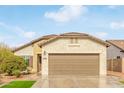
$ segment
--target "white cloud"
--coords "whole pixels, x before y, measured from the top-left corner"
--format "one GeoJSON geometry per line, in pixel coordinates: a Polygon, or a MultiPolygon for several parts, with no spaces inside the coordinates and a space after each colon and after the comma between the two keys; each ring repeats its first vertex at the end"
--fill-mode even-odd
{"type": "Polygon", "coordinates": [[[24,35],[26,38],[33,38],[35,36],[35,32],[25,32],[24,35]]]}
{"type": "Polygon", "coordinates": [[[57,22],[66,22],[70,21],[79,17],[88,10],[87,9],[87,8],[83,6],[65,6],[61,7],[57,12],[46,12],[44,16],[47,18],[51,19],[57,22]]]}
{"type": "Polygon", "coordinates": [[[115,5],[109,5],[108,8],[113,9],[115,9],[119,6],[115,5]]]}
{"type": "Polygon", "coordinates": [[[124,27],[124,22],[111,22],[110,24],[110,28],[115,29],[123,29],[124,27]]]}
{"type": "Polygon", "coordinates": [[[21,42],[15,43],[16,42],[12,42],[8,45],[12,48],[16,48],[21,46],[27,43],[28,42],[23,41],[25,42],[21,42]]]}
{"type": "Polygon", "coordinates": [[[22,37],[30,39],[34,37],[36,33],[32,31],[26,31],[20,27],[16,26],[12,26],[7,24],[3,22],[0,22],[0,26],[1,26],[9,30],[10,31],[12,31],[18,35],[22,37]]]}
{"type": "Polygon", "coordinates": [[[96,35],[98,37],[104,39],[107,37],[108,33],[104,32],[97,32],[96,35]]]}
{"type": "Polygon", "coordinates": [[[2,22],[0,22],[0,26],[4,26],[6,25],[2,22]]]}
{"type": "Polygon", "coordinates": [[[12,39],[12,37],[10,36],[5,36],[1,35],[0,38],[0,42],[3,42],[7,40],[12,39]]]}
{"type": "Polygon", "coordinates": [[[36,33],[32,31],[26,31],[21,28],[16,26],[15,28],[14,26],[14,30],[18,33],[19,33],[26,38],[30,38],[29,39],[34,37],[36,33]]]}

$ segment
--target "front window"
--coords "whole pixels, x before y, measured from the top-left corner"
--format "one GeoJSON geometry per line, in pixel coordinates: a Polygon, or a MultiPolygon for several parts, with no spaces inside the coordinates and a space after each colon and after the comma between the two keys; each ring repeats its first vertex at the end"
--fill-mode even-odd
{"type": "Polygon", "coordinates": [[[33,63],[33,57],[31,56],[23,56],[23,57],[25,61],[27,66],[33,67],[32,61],[33,63]]]}

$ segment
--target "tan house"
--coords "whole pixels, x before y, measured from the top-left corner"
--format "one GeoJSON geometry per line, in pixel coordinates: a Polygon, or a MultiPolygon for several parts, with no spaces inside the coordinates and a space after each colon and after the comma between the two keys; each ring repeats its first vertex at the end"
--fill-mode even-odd
{"type": "Polygon", "coordinates": [[[14,54],[16,55],[23,56],[29,60],[29,65],[33,68],[33,72],[41,72],[43,76],[54,75],[85,75],[89,76],[96,75],[106,75],[106,51],[108,44],[104,41],[101,40],[97,38],[87,34],[74,32],[69,32],[71,33],[66,33],[58,35],[50,35],[42,37],[27,44],[14,50],[14,54]]]}

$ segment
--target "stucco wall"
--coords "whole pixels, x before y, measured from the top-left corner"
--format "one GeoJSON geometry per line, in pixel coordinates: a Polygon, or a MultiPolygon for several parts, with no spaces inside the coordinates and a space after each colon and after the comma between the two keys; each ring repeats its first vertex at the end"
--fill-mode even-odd
{"type": "Polygon", "coordinates": [[[122,58],[122,73],[124,73],[124,58],[122,58]]]}
{"type": "Polygon", "coordinates": [[[112,45],[108,47],[107,50],[107,59],[113,59],[118,57],[116,56],[124,57],[124,53],[120,52],[121,50],[118,48],[112,45]]]}
{"type": "Polygon", "coordinates": [[[31,45],[19,50],[14,53],[15,55],[22,56],[33,56],[33,67],[32,72],[37,72],[37,55],[42,53],[42,49],[37,45],[40,44],[42,42],[44,42],[44,40],[40,40],[42,41],[39,41],[31,45]]]}
{"type": "Polygon", "coordinates": [[[41,54],[42,53],[42,49],[37,45],[39,44],[45,41],[46,40],[42,40],[33,44],[33,68],[32,72],[37,72],[38,71],[37,66],[38,68],[38,54],[41,54]]]}
{"type": "Polygon", "coordinates": [[[14,54],[20,56],[33,56],[33,46],[31,45],[29,46],[15,52],[14,54]]]}
{"type": "Polygon", "coordinates": [[[70,44],[70,39],[59,39],[42,47],[42,75],[48,75],[48,54],[51,53],[99,53],[100,55],[100,75],[106,75],[106,46],[103,45],[99,43],[89,39],[80,39],[78,40],[78,44],[70,44]],[[44,51],[46,51],[46,55],[44,55],[44,51]]]}

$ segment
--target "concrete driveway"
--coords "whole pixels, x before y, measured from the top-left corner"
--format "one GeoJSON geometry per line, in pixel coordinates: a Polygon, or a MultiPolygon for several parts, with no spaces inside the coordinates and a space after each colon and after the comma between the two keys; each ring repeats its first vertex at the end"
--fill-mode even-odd
{"type": "Polygon", "coordinates": [[[33,88],[123,88],[124,86],[124,85],[123,85],[120,83],[118,82],[123,79],[121,79],[121,78],[113,76],[99,77],[95,76],[97,77],[93,76],[95,77],[88,76],[90,77],[86,76],[51,76],[47,77],[39,77],[39,78],[35,84],[34,83],[33,88]]]}

